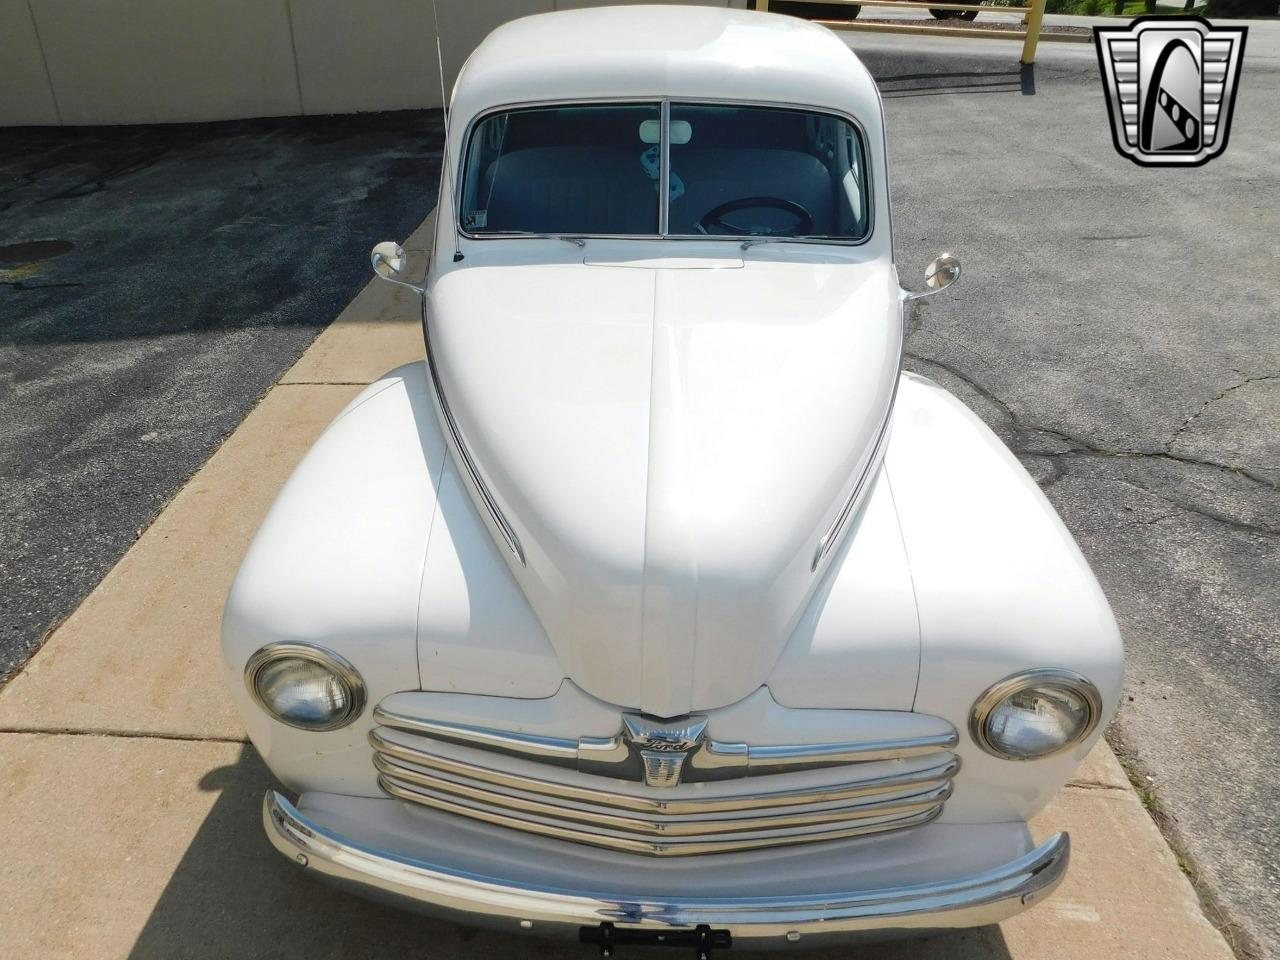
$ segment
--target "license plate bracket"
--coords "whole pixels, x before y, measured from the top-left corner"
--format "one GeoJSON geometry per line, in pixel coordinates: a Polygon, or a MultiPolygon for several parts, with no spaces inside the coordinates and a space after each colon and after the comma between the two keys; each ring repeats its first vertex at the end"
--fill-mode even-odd
{"type": "Polygon", "coordinates": [[[729,930],[715,930],[707,925],[700,925],[694,929],[674,930],[616,927],[613,923],[605,922],[594,927],[584,926],[579,929],[579,942],[599,946],[601,957],[614,957],[617,946],[626,945],[693,949],[696,960],[709,960],[712,950],[726,950],[732,946],[732,938],[729,930]]]}

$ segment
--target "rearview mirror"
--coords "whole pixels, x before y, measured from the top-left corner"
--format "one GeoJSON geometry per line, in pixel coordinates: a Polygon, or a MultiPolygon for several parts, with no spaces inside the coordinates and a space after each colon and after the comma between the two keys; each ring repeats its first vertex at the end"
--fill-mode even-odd
{"type": "Polygon", "coordinates": [[[405,277],[405,271],[407,267],[407,256],[403,248],[395,241],[385,241],[373,246],[370,257],[373,270],[378,277],[389,282],[410,288],[420,293],[425,293],[425,287],[409,282],[405,277]]]}
{"type": "Polygon", "coordinates": [[[961,272],[961,264],[959,258],[951,254],[944,253],[933,260],[926,269],[925,276],[926,286],[935,291],[939,291],[959,279],[961,272]]]}
{"type": "Polygon", "coordinates": [[[407,257],[402,247],[393,241],[384,241],[374,246],[371,253],[371,261],[374,272],[383,279],[390,280],[397,280],[402,279],[401,275],[407,263],[407,257]]]}
{"type": "Polygon", "coordinates": [[[916,292],[903,291],[903,300],[912,300],[927,297],[939,292],[959,279],[961,275],[961,264],[959,258],[949,253],[942,253],[927,266],[925,273],[926,290],[916,292]]]}

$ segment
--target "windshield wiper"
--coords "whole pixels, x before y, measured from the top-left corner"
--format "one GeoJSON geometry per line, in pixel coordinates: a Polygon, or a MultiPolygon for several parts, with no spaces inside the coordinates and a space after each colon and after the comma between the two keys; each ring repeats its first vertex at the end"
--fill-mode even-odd
{"type": "Polygon", "coordinates": [[[740,249],[745,250],[753,246],[765,243],[810,242],[841,242],[849,238],[824,235],[789,236],[785,235],[761,235],[745,238],[740,244],[740,249]]]}
{"type": "Polygon", "coordinates": [[[496,230],[494,231],[485,231],[476,235],[486,237],[512,237],[550,239],[564,241],[583,248],[587,245],[584,237],[561,234],[519,230],[496,230]]]}

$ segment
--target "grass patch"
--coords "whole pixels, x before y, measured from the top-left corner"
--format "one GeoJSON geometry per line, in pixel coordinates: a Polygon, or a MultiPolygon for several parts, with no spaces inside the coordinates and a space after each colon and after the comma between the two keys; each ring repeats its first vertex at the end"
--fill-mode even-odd
{"type": "Polygon", "coordinates": [[[1140,785],[1137,789],[1141,803],[1152,817],[1158,819],[1163,815],[1163,809],[1160,801],[1158,797],[1152,789],[1144,785],[1140,785]]]}
{"type": "Polygon", "coordinates": [[[1108,735],[1117,757],[1141,803],[1168,844],[1179,870],[1189,881],[1209,922],[1221,932],[1238,960],[1262,960],[1261,949],[1246,932],[1240,929],[1233,921],[1187,851],[1177,820],[1164,806],[1156,794],[1153,781],[1133,756],[1125,748],[1117,732],[1113,731],[1108,735]]]}

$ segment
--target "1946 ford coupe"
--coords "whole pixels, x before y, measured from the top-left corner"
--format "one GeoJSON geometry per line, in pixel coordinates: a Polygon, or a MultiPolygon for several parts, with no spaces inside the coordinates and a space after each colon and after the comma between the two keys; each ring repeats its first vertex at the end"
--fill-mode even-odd
{"type": "Polygon", "coordinates": [[[601,8],[528,17],[500,27],[470,56],[453,92],[431,264],[419,283],[394,242],[373,249],[375,272],[421,292],[427,361],[400,367],[366,389],[329,427],[289,480],[246,556],[224,611],[225,671],[255,746],[294,798],[268,793],[263,818],[272,844],[309,871],[359,892],[470,924],[601,943],[779,946],[993,923],[1040,901],[1064,877],[1070,850],[1065,834],[1035,844],[1026,826],[1095,743],[1118,701],[1124,659],[1115,620],[1085,560],[1033,480],[981,420],[935,383],[901,371],[904,304],[956,280],[960,262],[946,254],[930,265],[922,293],[901,290],[893,254],[883,110],[874,81],[845,43],[819,25],[733,9],[662,7],[601,8]]]}

